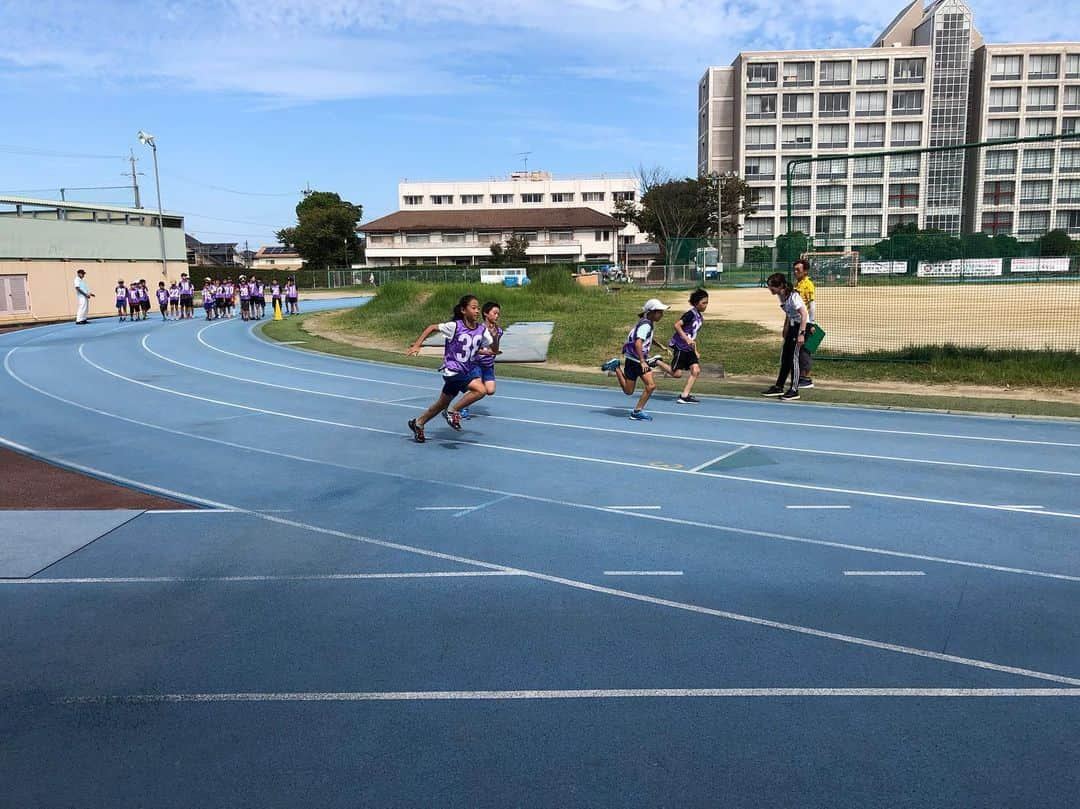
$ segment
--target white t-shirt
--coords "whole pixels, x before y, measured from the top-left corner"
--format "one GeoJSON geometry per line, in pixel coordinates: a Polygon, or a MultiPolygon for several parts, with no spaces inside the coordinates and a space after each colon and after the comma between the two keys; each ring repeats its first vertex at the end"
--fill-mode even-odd
{"type": "Polygon", "coordinates": [[[799,325],[801,318],[799,312],[800,308],[805,308],[805,304],[800,294],[793,291],[786,301],[781,301],[780,306],[787,316],[791,325],[799,325]]]}

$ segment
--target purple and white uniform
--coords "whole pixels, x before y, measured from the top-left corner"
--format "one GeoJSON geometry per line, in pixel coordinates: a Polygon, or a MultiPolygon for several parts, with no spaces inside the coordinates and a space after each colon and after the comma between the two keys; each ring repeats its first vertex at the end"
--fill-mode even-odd
{"type": "Polygon", "coordinates": [[[214,304],[215,294],[215,287],[211,284],[205,284],[202,291],[202,300],[204,308],[208,310],[212,308],[214,304]]]}
{"type": "Polygon", "coordinates": [[[181,293],[179,288],[177,286],[173,286],[169,288],[168,293],[169,300],[171,303],[175,303],[179,302],[181,293]]]}
{"type": "MultiPolygon", "coordinates": [[[[477,363],[480,367],[493,368],[495,364],[496,357],[493,355],[479,355],[477,358],[477,363]]],[[[501,339],[505,331],[500,327],[496,325],[496,330],[497,336],[501,339]]],[[[494,339],[492,339],[490,344],[494,345],[494,339]]]]}
{"type": "Polygon", "coordinates": [[[156,296],[159,306],[163,307],[167,307],[169,300],[169,291],[164,288],[158,288],[156,291],[156,296]]]}
{"type": "Polygon", "coordinates": [[[248,301],[250,298],[250,288],[247,282],[241,282],[239,285],[239,293],[241,301],[248,301]]]}
{"type": "Polygon", "coordinates": [[[444,377],[472,374],[477,365],[477,352],[480,348],[491,347],[493,339],[482,322],[470,329],[463,321],[458,320],[439,324],[438,330],[446,339],[444,347],[444,362],[441,370],[444,377]]]}
{"type": "MultiPolygon", "coordinates": [[[[696,308],[692,308],[684,314],[680,320],[683,330],[688,337],[695,340],[703,322],[703,318],[696,308]]],[[[672,338],[669,342],[669,346],[677,350],[687,352],[694,351],[693,347],[682,338],[678,331],[674,331],[672,338]]]]}
{"type": "Polygon", "coordinates": [[[116,307],[118,308],[127,303],[128,297],[128,289],[124,286],[120,285],[115,288],[116,307]]]}
{"type": "Polygon", "coordinates": [[[129,303],[133,306],[138,306],[141,300],[140,289],[138,286],[134,286],[128,289],[128,297],[129,303]]]}
{"type": "Polygon", "coordinates": [[[623,355],[627,358],[637,361],[640,361],[635,346],[636,340],[641,339],[643,342],[642,351],[646,358],[648,358],[653,337],[654,325],[648,318],[641,318],[636,325],[630,332],[623,348],[623,355]]]}

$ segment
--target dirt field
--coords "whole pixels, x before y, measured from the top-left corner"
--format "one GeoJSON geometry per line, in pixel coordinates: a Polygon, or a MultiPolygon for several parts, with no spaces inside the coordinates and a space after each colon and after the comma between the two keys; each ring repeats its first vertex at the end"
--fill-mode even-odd
{"type": "MultiPolygon", "coordinates": [[[[818,287],[816,319],[827,330],[827,346],[834,351],[894,350],[913,344],[952,344],[1000,349],[1075,350],[1079,340],[1075,327],[1080,321],[1080,282],[903,286],[818,287]]],[[[783,318],[775,298],[765,289],[710,289],[710,306],[705,318],[752,321],[779,333],[783,318]]],[[[665,295],[665,301],[678,309],[687,306],[684,293],[665,295]]]]}

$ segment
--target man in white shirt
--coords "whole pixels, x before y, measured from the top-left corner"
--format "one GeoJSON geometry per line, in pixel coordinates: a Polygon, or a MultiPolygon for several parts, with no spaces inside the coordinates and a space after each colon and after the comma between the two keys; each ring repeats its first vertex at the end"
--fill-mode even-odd
{"type": "Polygon", "coordinates": [[[79,269],[74,284],[77,300],[77,311],[75,321],[76,325],[85,325],[88,323],[89,299],[96,296],[89,291],[88,285],[85,281],[85,269],[79,269]]]}

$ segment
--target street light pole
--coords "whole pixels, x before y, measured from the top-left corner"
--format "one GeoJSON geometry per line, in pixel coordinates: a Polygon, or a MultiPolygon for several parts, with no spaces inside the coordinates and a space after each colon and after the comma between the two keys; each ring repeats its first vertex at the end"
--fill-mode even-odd
{"type": "Polygon", "coordinates": [[[167,277],[167,265],[164,234],[163,213],[160,190],[160,183],[158,167],[156,142],[153,135],[140,130],[137,135],[139,142],[145,145],[149,145],[152,149],[159,216],[158,221],[159,238],[162,268],[162,276],[167,277]]]}

